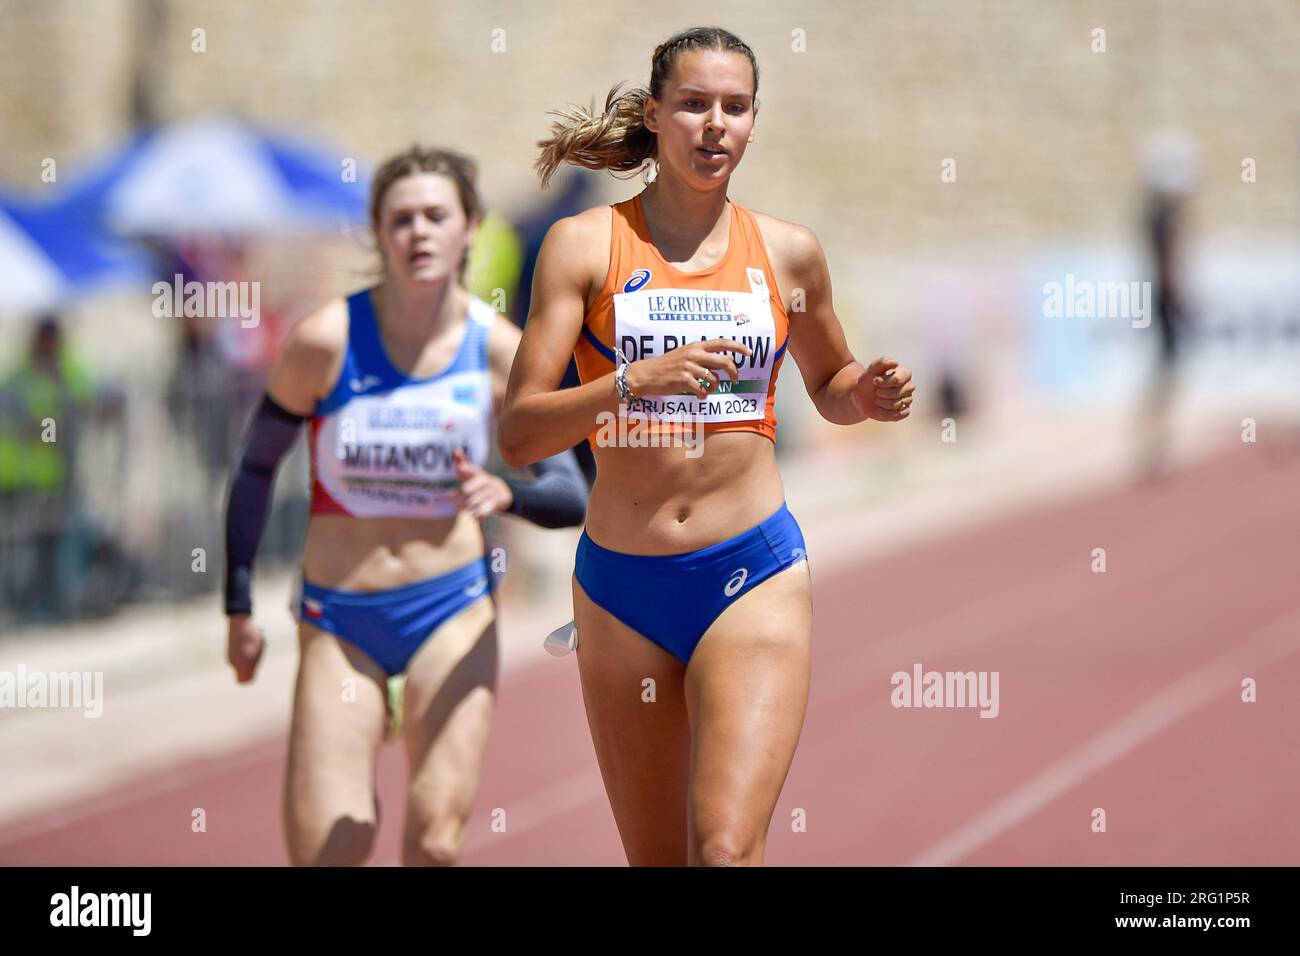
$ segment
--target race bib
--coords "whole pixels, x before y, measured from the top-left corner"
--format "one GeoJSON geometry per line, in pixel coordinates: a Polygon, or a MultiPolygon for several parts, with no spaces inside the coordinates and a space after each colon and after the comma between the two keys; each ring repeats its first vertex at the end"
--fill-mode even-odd
{"type": "Polygon", "coordinates": [[[630,361],[658,357],[688,344],[715,339],[733,339],[751,347],[753,355],[726,353],[735,361],[740,378],[734,383],[725,372],[714,371],[719,380],[706,399],[699,399],[692,393],[668,396],[647,396],[628,404],[627,420],[686,422],[698,419],[706,423],[760,420],[765,417],[767,397],[777,350],[775,322],[765,284],[751,280],[752,292],[673,289],[646,289],[614,294],[615,343],[630,361]]]}
{"type": "Polygon", "coordinates": [[[491,385],[483,372],[466,372],[382,393],[362,395],[349,402],[324,422],[316,437],[318,479],[331,496],[355,516],[438,516],[455,512],[450,497],[461,487],[452,454],[461,449],[469,460],[481,465],[488,460],[489,429],[482,412],[491,385]]]}

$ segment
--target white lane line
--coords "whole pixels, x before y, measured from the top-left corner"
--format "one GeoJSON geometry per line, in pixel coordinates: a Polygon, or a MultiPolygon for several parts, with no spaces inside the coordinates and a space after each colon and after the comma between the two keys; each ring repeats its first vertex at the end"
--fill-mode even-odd
{"type": "Polygon", "coordinates": [[[1245,644],[1235,648],[1175,682],[1069,754],[1059,760],[907,863],[911,866],[948,866],[1019,824],[1094,773],[1121,758],[1218,695],[1238,689],[1241,675],[1252,673],[1300,651],[1300,610],[1259,631],[1245,644]]]}
{"type": "MultiPolygon", "coordinates": [[[[1092,575],[1084,561],[1075,558],[983,593],[935,618],[919,618],[881,642],[866,642],[835,663],[833,671],[823,678],[814,677],[814,691],[819,707],[847,695],[862,693],[862,677],[874,666],[887,666],[894,671],[899,657],[911,662],[967,650],[989,641],[1016,637],[1037,621],[1059,617],[1075,609],[1103,602],[1186,566],[1201,564],[1206,554],[1219,553],[1227,542],[1252,541],[1256,534],[1248,518],[1259,517],[1274,523],[1280,519],[1276,503],[1253,493],[1257,486],[1250,486],[1243,500],[1254,501],[1268,509],[1256,515],[1239,515],[1232,528],[1204,536],[1205,547],[1180,549],[1169,563],[1144,558],[1125,574],[1092,575]]],[[[1113,552],[1121,542],[1140,548],[1159,537],[1159,529],[1145,527],[1121,537],[1111,536],[1113,552]]]]}

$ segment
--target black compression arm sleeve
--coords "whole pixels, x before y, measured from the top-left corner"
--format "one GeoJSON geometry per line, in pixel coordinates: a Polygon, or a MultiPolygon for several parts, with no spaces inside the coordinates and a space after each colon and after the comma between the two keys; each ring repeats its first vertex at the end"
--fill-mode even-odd
{"type": "Polygon", "coordinates": [[[305,418],[280,407],[269,395],[265,395],[246,431],[244,442],[236,462],[227,502],[225,531],[226,539],[225,609],[227,615],[251,613],[251,580],[253,563],[264,528],[276,470],[280,461],[293,445],[305,418]]]}
{"type": "Polygon", "coordinates": [[[504,479],[512,491],[513,499],[509,512],[544,528],[560,528],[580,525],[585,519],[587,500],[587,486],[572,450],[544,459],[531,466],[537,478],[527,482],[509,478],[504,479]]]}

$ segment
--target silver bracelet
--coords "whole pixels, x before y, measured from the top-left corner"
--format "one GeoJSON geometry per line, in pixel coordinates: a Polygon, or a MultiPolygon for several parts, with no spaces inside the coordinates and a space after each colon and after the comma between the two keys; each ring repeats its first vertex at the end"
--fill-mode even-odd
{"type": "Polygon", "coordinates": [[[614,351],[619,363],[617,367],[615,381],[616,389],[621,402],[628,403],[637,399],[636,395],[632,392],[627,383],[627,373],[630,363],[621,349],[615,346],[614,351]]]}

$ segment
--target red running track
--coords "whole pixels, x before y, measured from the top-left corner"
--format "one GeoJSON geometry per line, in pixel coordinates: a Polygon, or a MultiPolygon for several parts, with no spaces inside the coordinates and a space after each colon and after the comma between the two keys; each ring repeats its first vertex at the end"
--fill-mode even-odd
{"type": "MultiPolygon", "coordinates": [[[[1242,445],[1172,477],[1046,508],[932,540],[887,560],[819,561],[813,549],[815,624],[812,696],[800,746],[770,828],[767,864],[1177,865],[1300,865],[1300,818],[1293,812],[1300,781],[1300,458],[1262,445],[1242,445]],[[998,672],[999,714],[988,720],[970,708],[894,708],[890,676],[920,663],[925,670],[998,672]],[[1241,700],[1245,678],[1256,681],[1258,701],[1241,700]],[[1106,571],[1092,571],[1095,548],[1105,548],[1106,571]],[[1093,830],[1097,809],[1105,812],[1105,832],[1093,830]],[[801,833],[791,825],[798,810],[807,824],[801,833]]],[[[220,760],[182,764],[109,794],[0,827],[0,863],[12,865],[279,865],[285,862],[279,819],[285,738],[281,736],[220,760]],[[206,809],[207,833],[190,833],[191,809],[206,809]]],[[[569,656],[506,675],[464,862],[473,865],[620,865],[625,862],[588,738],[574,659],[569,656]],[[505,833],[490,825],[497,809],[505,811],[505,833]]],[[[405,770],[399,748],[388,747],[378,766],[384,816],[373,863],[396,865],[405,770]]]]}

